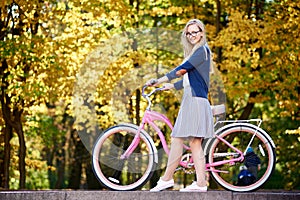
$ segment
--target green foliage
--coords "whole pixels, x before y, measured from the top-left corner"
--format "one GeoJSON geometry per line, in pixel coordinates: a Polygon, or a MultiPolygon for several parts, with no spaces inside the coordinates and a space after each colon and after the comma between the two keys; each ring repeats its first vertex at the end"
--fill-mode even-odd
{"type": "Polygon", "coordinates": [[[288,189],[288,190],[295,189],[299,189],[300,180],[298,176],[300,167],[298,160],[299,160],[300,150],[299,145],[300,139],[299,134],[289,134],[289,129],[293,129],[299,125],[298,121],[294,121],[289,117],[275,117],[271,120],[266,122],[264,128],[269,132],[273,139],[276,145],[277,163],[276,169],[277,171],[276,175],[281,177],[281,188],[288,189]]]}
{"type": "MultiPolygon", "coordinates": [[[[70,155],[73,148],[68,148],[70,145],[70,140],[68,140],[69,135],[67,133],[68,129],[64,128],[69,122],[65,117],[65,112],[62,107],[57,105],[54,109],[44,107],[40,107],[35,116],[27,119],[26,124],[29,125],[26,131],[26,135],[28,139],[27,146],[27,152],[28,154],[26,162],[27,168],[27,177],[26,187],[29,189],[45,189],[54,188],[57,183],[60,170],[66,170],[65,176],[63,180],[67,179],[68,175],[68,169],[65,169],[59,164],[65,162],[69,163],[68,156],[62,156],[62,151],[71,151],[66,154],[70,155]],[[44,111],[49,111],[49,113],[45,115],[44,111]],[[44,179],[45,181],[40,181],[44,179]]],[[[62,184],[66,186],[66,183],[62,184]]]]}

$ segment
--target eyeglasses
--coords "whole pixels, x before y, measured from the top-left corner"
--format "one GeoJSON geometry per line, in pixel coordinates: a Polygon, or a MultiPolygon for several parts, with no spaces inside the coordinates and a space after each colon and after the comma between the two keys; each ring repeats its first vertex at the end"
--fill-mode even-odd
{"type": "Polygon", "coordinates": [[[199,31],[195,31],[189,32],[186,33],[186,37],[188,37],[193,36],[193,37],[197,36],[199,32],[203,32],[200,30],[199,31]]]}

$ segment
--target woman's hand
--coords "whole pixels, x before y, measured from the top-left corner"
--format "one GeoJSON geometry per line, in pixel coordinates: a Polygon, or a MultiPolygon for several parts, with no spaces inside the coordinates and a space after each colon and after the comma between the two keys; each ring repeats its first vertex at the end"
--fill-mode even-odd
{"type": "Polygon", "coordinates": [[[147,81],[145,85],[150,86],[155,86],[158,82],[158,80],[156,79],[149,79],[151,80],[147,81]]]}
{"type": "Polygon", "coordinates": [[[151,79],[148,81],[146,83],[147,86],[156,86],[164,82],[167,82],[168,80],[167,76],[164,76],[158,79],[151,79]]]}

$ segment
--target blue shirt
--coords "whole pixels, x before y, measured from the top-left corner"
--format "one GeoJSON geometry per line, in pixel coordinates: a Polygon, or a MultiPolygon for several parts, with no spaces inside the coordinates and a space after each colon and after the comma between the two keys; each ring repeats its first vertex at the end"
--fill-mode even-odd
{"type": "MultiPolygon", "coordinates": [[[[188,60],[174,69],[165,75],[168,77],[169,81],[176,78],[180,78],[176,74],[176,72],[182,69],[188,70],[187,71],[189,80],[192,90],[192,96],[197,97],[207,98],[209,87],[209,81],[210,61],[211,63],[210,55],[210,51],[207,46],[201,46],[196,50],[188,60]]],[[[174,84],[175,89],[179,90],[183,88],[183,79],[181,79],[181,80],[175,83],[174,84]]]]}

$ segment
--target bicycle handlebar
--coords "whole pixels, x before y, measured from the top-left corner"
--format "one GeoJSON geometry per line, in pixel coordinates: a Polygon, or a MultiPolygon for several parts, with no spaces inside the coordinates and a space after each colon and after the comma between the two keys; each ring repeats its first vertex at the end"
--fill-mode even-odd
{"type": "Polygon", "coordinates": [[[144,98],[149,97],[153,94],[158,91],[160,91],[164,90],[164,87],[157,88],[153,89],[150,93],[146,94],[145,93],[145,89],[150,86],[146,85],[144,85],[142,89],[142,95],[144,98]]]}
{"type": "Polygon", "coordinates": [[[163,91],[164,89],[164,87],[157,88],[153,89],[150,93],[146,94],[145,93],[145,89],[150,86],[146,85],[144,85],[142,88],[142,95],[148,102],[147,110],[149,110],[151,106],[151,104],[152,104],[150,99],[149,97],[153,94],[158,91],[163,91]]]}

